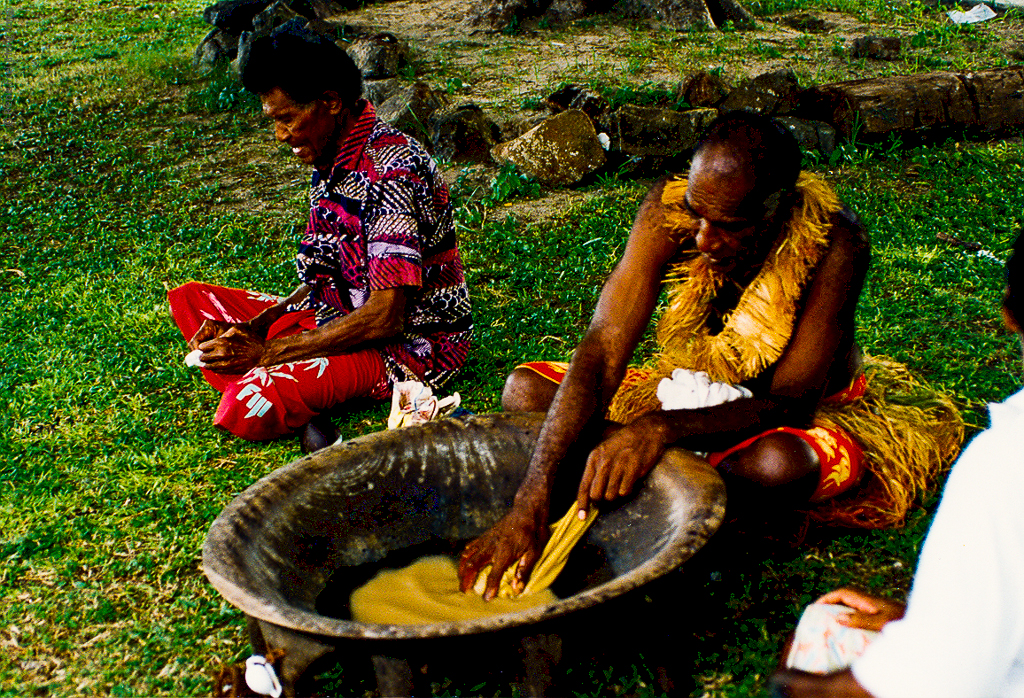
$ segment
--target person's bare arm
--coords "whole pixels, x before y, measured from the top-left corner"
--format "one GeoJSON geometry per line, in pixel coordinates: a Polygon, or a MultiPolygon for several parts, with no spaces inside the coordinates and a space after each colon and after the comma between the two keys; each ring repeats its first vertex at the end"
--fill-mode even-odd
{"type": "Polygon", "coordinates": [[[769,393],[697,410],[656,411],[641,416],[612,434],[591,453],[579,490],[577,507],[587,510],[591,501],[611,500],[629,493],[637,481],[649,472],[669,444],[697,450],[715,450],[785,423],[800,423],[809,419],[817,403],[826,389],[840,389],[829,383],[837,374],[849,378],[844,369],[853,345],[853,319],[871,254],[862,228],[845,215],[836,214],[833,241],[808,291],[803,310],[788,347],[778,362],[769,393]]]}
{"type": "Polygon", "coordinates": [[[480,570],[492,564],[483,598],[493,598],[505,569],[520,559],[516,583],[523,585],[546,539],[551,490],[558,465],[576,440],[603,415],[625,373],[627,364],[652,316],[660,289],[663,268],[678,246],[664,233],[661,200],[663,181],[652,188],[639,210],[622,258],[605,283],[588,330],[573,355],[569,369],[557,391],[538,439],[527,474],[516,495],[512,510],[488,532],[468,545],[460,559],[460,578],[463,592],[472,586],[480,570]]]}
{"type": "Polygon", "coordinates": [[[372,291],[366,303],[349,314],[335,319],[315,329],[293,335],[267,340],[241,326],[232,327],[214,339],[198,345],[204,352],[201,359],[210,370],[227,373],[240,373],[257,366],[267,366],[339,354],[358,345],[395,336],[403,330],[406,298],[405,288],[400,287],[372,291]]]}
{"type": "Polygon", "coordinates": [[[262,312],[250,320],[240,323],[211,320],[205,320],[193,337],[188,341],[189,350],[195,350],[202,344],[216,338],[233,328],[238,328],[265,340],[271,325],[286,313],[289,305],[299,303],[310,293],[310,287],[303,283],[287,297],[262,312]]]}
{"type": "Polygon", "coordinates": [[[303,283],[294,290],[290,295],[245,323],[252,332],[262,338],[266,338],[271,325],[286,314],[290,306],[297,305],[305,299],[312,290],[310,286],[303,283]]]}
{"type": "Polygon", "coordinates": [[[822,675],[792,670],[784,670],[773,674],[769,681],[770,695],[774,698],[874,698],[871,694],[858,683],[849,669],[834,674],[822,675]]]}

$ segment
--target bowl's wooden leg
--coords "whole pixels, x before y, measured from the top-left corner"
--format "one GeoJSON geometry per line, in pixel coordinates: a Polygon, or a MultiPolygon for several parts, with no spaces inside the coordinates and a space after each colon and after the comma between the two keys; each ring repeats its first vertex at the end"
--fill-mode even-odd
{"type": "Polygon", "coordinates": [[[249,633],[254,652],[265,654],[272,649],[279,649],[284,651],[279,677],[285,698],[296,698],[297,688],[306,670],[312,663],[336,649],[334,645],[327,644],[314,636],[278,626],[269,622],[249,618],[249,633]]]}
{"type": "Polygon", "coordinates": [[[413,694],[413,677],[411,668],[408,660],[382,655],[372,655],[372,662],[376,676],[378,691],[383,698],[410,698],[413,694]]]}
{"type": "Polygon", "coordinates": [[[552,686],[557,667],[561,660],[562,654],[562,638],[556,634],[525,635],[520,641],[520,651],[523,662],[523,675],[521,687],[524,696],[531,698],[541,698],[547,695],[552,686]]]}

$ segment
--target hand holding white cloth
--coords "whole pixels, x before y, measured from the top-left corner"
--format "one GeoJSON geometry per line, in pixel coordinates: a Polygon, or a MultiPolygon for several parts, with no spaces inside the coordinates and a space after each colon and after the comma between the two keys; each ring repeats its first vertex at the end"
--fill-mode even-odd
{"type": "Polygon", "coordinates": [[[786,667],[819,674],[824,674],[845,669],[864,653],[870,643],[878,636],[878,632],[845,626],[840,623],[837,618],[850,612],[849,606],[815,603],[806,608],[797,626],[791,648],[786,660],[786,667]]]}
{"type": "Polygon", "coordinates": [[[196,349],[185,356],[185,364],[188,366],[202,368],[206,365],[201,359],[203,352],[201,349],[196,349]]]}

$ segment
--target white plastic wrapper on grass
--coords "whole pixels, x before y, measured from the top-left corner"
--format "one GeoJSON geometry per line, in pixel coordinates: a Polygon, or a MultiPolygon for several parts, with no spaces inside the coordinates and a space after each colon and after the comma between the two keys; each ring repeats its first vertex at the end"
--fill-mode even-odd
{"type": "Polygon", "coordinates": [[[970,24],[985,21],[993,18],[997,16],[995,12],[987,5],[983,4],[979,4],[965,12],[957,10],[948,11],[947,14],[954,23],[959,24],[970,24]]]}

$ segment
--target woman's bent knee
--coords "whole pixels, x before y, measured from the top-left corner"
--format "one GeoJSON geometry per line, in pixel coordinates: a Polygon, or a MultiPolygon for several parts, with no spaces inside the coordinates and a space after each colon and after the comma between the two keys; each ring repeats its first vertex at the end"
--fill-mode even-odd
{"type": "Polygon", "coordinates": [[[289,435],[309,421],[314,412],[299,406],[286,404],[281,395],[272,389],[265,390],[258,381],[232,383],[226,388],[214,418],[215,425],[243,439],[251,441],[261,441],[289,435]]]}

